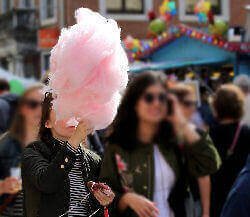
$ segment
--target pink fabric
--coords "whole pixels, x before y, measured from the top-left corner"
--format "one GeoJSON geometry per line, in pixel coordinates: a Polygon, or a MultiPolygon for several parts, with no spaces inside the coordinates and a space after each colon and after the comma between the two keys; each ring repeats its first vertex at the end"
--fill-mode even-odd
{"type": "Polygon", "coordinates": [[[95,130],[107,127],[113,120],[116,114],[120,100],[120,96],[119,92],[126,87],[128,80],[128,60],[126,54],[121,45],[120,34],[120,29],[115,21],[111,19],[106,19],[99,14],[86,8],[81,8],[76,11],[76,17],[77,23],[67,29],[62,29],[57,45],[53,49],[51,53],[51,70],[49,88],[53,90],[57,97],[52,103],[57,115],[57,120],[73,117],[77,119],[88,120],[95,130]]]}

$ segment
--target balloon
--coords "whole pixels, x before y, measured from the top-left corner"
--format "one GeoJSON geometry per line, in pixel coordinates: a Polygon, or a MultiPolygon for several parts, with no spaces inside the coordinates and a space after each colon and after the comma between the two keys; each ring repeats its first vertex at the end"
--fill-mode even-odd
{"type": "Polygon", "coordinates": [[[21,95],[23,93],[24,89],[22,83],[17,79],[12,79],[12,81],[11,79],[9,83],[10,85],[10,91],[11,93],[15,93],[21,95]]]}
{"type": "Polygon", "coordinates": [[[188,36],[189,35],[191,34],[191,30],[187,30],[186,32],[188,36]]]}
{"type": "Polygon", "coordinates": [[[202,23],[203,18],[201,14],[202,13],[199,13],[197,14],[198,20],[199,21],[197,22],[202,23]]]}
{"type": "Polygon", "coordinates": [[[178,13],[177,9],[175,9],[171,11],[171,15],[173,16],[178,14],[178,13]]]}
{"type": "Polygon", "coordinates": [[[174,15],[176,15],[178,12],[176,8],[176,6],[175,1],[164,0],[160,6],[159,7],[159,11],[160,15],[164,17],[168,21],[170,21],[174,15]]]}
{"type": "Polygon", "coordinates": [[[167,9],[167,7],[166,9],[168,2],[169,4],[169,0],[164,0],[160,6],[159,7],[159,11],[161,15],[164,15],[167,9]]]}
{"type": "Polygon", "coordinates": [[[194,9],[194,11],[197,17],[198,17],[199,23],[205,22],[204,23],[208,22],[207,21],[207,18],[211,9],[211,3],[209,1],[205,0],[199,0],[199,1],[196,5],[194,9]]]}
{"type": "Polygon", "coordinates": [[[165,22],[159,19],[156,19],[152,21],[149,26],[149,29],[152,33],[157,35],[163,33],[161,32],[165,31],[166,27],[165,22]]]}
{"type": "Polygon", "coordinates": [[[171,11],[175,9],[176,9],[175,3],[176,2],[172,1],[170,2],[169,2],[167,6],[170,10],[171,11]]]}
{"type": "Polygon", "coordinates": [[[211,8],[211,3],[209,1],[206,1],[202,2],[202,11],[207,14],[210,10],[211,8]]]}
{"type": "Polygon", "coordinates": [[[224,36],[227,31],[228,28],[226,22],[222,20],[216,20],[214,23],[214,25],[209,25],[209,30],[212,35],[216,37],[220,37],[224,36]]]}
{"type": "Polygon", "coordinates": [[[156,18],[156,14],[155,11],[151,10],[149,11],[148,12],[148,17],[150,21],[154,20],[156,18]]]}
{"type": "Polygon", "coordinates": [[[209,24],[214,24],[214,15],[211,9],[208,14],[209,24]]]}

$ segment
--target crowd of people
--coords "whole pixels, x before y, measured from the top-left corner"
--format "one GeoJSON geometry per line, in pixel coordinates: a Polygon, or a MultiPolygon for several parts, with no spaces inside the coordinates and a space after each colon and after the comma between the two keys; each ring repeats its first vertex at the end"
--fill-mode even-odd
{"type": "Polygon", "coordinates": [[[250,213],[247,202],[250,197],[250,166],[249,147],[250,136],[249,117],[249,78],[245,75],[236,78],[234,84],[223,84],[211,96],[203,86],[201,90],[201,104],[198,108],[194,90],[185,84],[177,84],[168,88],[165,73],[148,71],[140,74],[131,76],[129,84],[124,93],[114,121],[108,128],[94,133],[84,122],[80,122],[76,128],[66,124],[68,120],[56,121],[55,112],[52,107],[53,96],[49,92],[45,94],[41,91],[45,85],[41,84],[27,88],[21,96],[9,92],[9,83],[5,80],[0,78],[0,217],[26,217],[92,216],[103,216],[104,207],[108,207],[110,216],[172,217],[248,217],[250,213]],[[104,191],[96,191],[92,195],[87,185],[89,181],[102,182],[110,186],[113,192],[107,195],[104,191]],[[197,112],[200,116],[203,124],[197,124],[193,118],[197,112]]]}

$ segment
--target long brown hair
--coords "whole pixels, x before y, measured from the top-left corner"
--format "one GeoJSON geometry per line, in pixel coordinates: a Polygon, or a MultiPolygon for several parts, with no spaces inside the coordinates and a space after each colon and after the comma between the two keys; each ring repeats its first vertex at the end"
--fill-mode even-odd
{"type": "Polygon", "coordinates": [[[17,108],[15,113],[14,116],[9,132],[12,137],[22,143],[25,142],[22,140],[24,140],[26,132],[25,131],[26,128],[24,127],[25,123],[25,119],[23,115],[21,114],[20,110],[23,105],[23,102],[27,99],[28,95],[32,92],[37,91],[43,88],[43,85],[39,84],[37,85],[32,86],[28,88],[27,88],[21,96],[18,102],[17,108]]]}
{"type": "Polygon", "coordinates": [[[46,143],[49,142],[49,141],[52,136],[51,130],[50,129],[46,127],[46,123],[50,118],[50,113],[52,109],[52,102],[54,98],[51,92],[47,92],[46,91],[45,96],[43,103],[42,110],[42,115],[40,123],[39,135],[39,139],[44,142],[46,143]]]}
{"type": "MultiPolygon", "coordinates": [[[[148,87],[155,84],[159,84],[167,91],[166,81],[166,77],[163,73],[156,71],[148,71],[139,75],[132,79],[127,88],[125,92],[117,113],[116,117],[111,126],[107,129],[106,141],[107,143],[116,144],[126,149],[131,150],[135,148],[135,144],[137,144],[138,139],[136,134],[138,125],[138,119],[137,114],[134,109],[138,101],[148,87]]],[[[166,121],[162,121],[156,136],[153,142],[166,143],[166,139],[171,140],[175,140],[175,135],[173,129],[172,124],[166,121]]]]}

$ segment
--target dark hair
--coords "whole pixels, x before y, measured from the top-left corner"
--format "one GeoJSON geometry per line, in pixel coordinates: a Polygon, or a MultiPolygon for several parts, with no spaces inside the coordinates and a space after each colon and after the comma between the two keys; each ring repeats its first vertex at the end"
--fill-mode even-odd
{"type": "Polygon", "coordinates": [[[193,89],[189,86],[184,84],[178,84],[176,85],[175,85],[169,88],[169,92],[173,94],[177,97],[179,101],[183,101],[185,97],[191,94],[195,94],[194,93],[193,89]]]}
{"type": "Polygon", "coordinates": [[[49,79],[50,81],[49,76],[50,72],[48,69],[44,74],[41,79],[41,82],[46,85],[50,84],[49,83],[49,79]]]}
{"type": "Polygon", "coordinates": [[[220,121],[226,119],[233,119],[237,121],[238,121],[243,117],[244,113],[245,96],[244,95],[240,88],[234,85],[230,84],[225,84],[227,85],[222,85],[216,92],[212,101],[212,107],[215,111],[217,115],[217,120],[220,121]]]}
{"type": "MultiPolygon", "coordinates": [[[[108,143],[112,144],[116,144],[126,149],[133,149],[138,142],[137,135],[138,118],[136,113],[134,109],[138,101],[148,87],[155,84],[160,84],[167,90],[166,81],[166,77],[163,73],[155,71],[156,72],[148,71],[137,76],[132,79],[127,88],[124,94],[115,119],[112,124],[108,129],[106,139],[108,143]]],[[[166,142],[166,139],[173,136],[173,131],[172,126],[170,123],[163,121],[159,128],[159,132],[158,132],[154,142],[162,142],[166,142]],[[160,139],[164,139],[163,141],[160,139]]]]}
{"type": "Polygon", "coordinates": [[[51,92],[46,92],[45,95],[44,101],[42,107],[42,115],[40,123],[39,136],[40,140],[43,142],[47,143],[49,142],[51,137],[52,137],[52,134],[50,129],[46,127],[46,123],[50,118],[50,113],[52,109],[52,102],[54,98],[51,92]]]}
{"type": "Polygon", "coordinates": [[[29,94],[32,92],[40,90],[43,88],[43,85],[38,84],[38,85],[31,86],[25,90],[23,94],[21,96],[18,101],[18,103],[14,116],[12,123],[10,127],[10,131],[11,136],[20,142],[23,143],[23,141],[25,137],[26,132],[25,131],[26,128],[24,126],[25,122],[25,118],[23,116],[20,112],[21,107],[22,107],[24,102],[29,94]]]}
{"type": "Polygon", "coordinates": [[[9,91],[10,90],[10,86],[8,81],[4,79],[0,78],[0,91],[9,91]]]}

